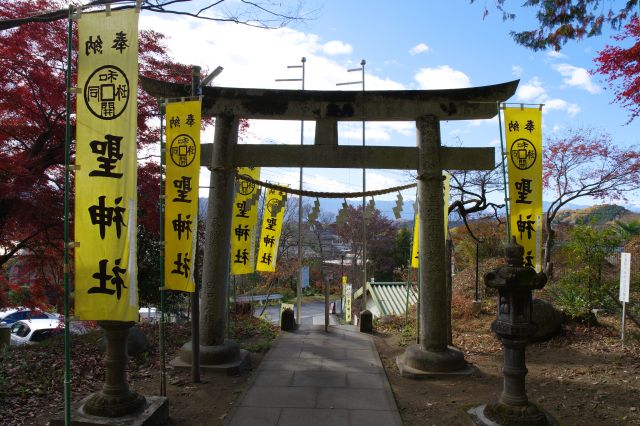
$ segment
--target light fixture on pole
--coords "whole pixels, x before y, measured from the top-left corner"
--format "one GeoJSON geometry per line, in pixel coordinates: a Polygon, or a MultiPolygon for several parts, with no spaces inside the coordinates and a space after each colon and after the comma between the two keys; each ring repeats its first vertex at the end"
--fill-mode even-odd
{"type": "Polygon", "coordinates": [[[201,80],[200,88],[206,86],[223,71],[224,68],[221,66],[217,66],[211,73],[201,80]]]}
{"type": "MultiPolygon", "coordinates": [[[[366,208],[366,198],[363,194],[362,203],[363,243],[362,245],[363,249],[362,257],[363,271],[363,281],[362,285],[363,289],[363,303],[366,310],[366,300],[367,302],[366,287],[367,274],[366,267],[367,248],[366,229],[366,216],[365,212],[366,208]]],[[[363,58],[360,62],[361,67],[357,68],[348,69],[347,72],[361,72],[361,80],[359,81],[346,82],[342,83],[336,83],[336,86],[343,86],[357,84],[361,84],[363,93],[365,90],[365,68],[366,62],[363,58]]],[[[366,191],[366,170],[364,167],[362,171],[363,193],[366,191]]],[[[362,124],[362,146],[365,147],[365,122],[363,119],[362,124]]],[[[364,117],[364,104],[362,107],[363,115],[364,117]]]]}
{"type": "MultiPolygon", "coordinates": [[[[302,247],[302,194],[298,198],[298,267],[297,294],[297,300],[296,321],[300,325],[301,317],[302,280],[302,260],[303,256],[302,247]]],[[[301,65],[288,65],[287,69],[301,69],[302,74],[301,78],[275,79],[276,82],[301,82],[301,89],[305,91],[305,69],[306,57],[301,57],[301,65]]],[[[299,190],[302,191],[303,187],[303,168],[300,166],[299,175],[299,190]]],[[[300,144],[304,145],[304,120],[301,121],[300,140],[300,144]]]]}

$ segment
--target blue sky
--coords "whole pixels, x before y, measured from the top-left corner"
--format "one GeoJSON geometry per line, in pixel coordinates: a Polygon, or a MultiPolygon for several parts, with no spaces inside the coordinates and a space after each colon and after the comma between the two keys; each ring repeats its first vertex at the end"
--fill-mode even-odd
{"type": "MultiPolygon", "coordinates": [[[[503,22],[500,14],[494,9],[484,20],[482,11],[485,1],[470,5],[467,0],[438,1],[432,0],[377,1],[371,0],[313,0],[304,4],[312,18],[280,30],[262,30],[234,24],[224,24],[145,12],[141,16],[140,27],[158,29],[169,36],[168,45],[177,60],[211,69],[221,64],[225,70],[213,83],[222,86],[299,89],[300,83],[276,83],[275,78],[299,78],[300,70],[287,69],[287,65],[299,65],[302,56],[306,57],[306,88],[316,90],[337,90],[335,83],[360,80],[360,73],[348,73],[346,69],[358,67],[361,59],[366,59],[365,78],[367,90],[429,89],[480,86],[520,79],[519,90],[510,102],[543,103],[543,137],[561,134],[569,128],[592,127],[610,133],[619,146],[637,145],[640,121],[625,125],[628,118],[627,112],[611,102],[613,95],[600,76],[589,76],[596,52],[612,41],[608,32],[599,37],[567,44],[561,52],[533,52],[515,44],[508,31],[535,28],[532,11],[512,4],[518,20],[503,22]]],[[[442,123],[442,143],[451,146],[495,146],[499,152],[499,122],[492,120],[442,123]]],[[[327,191],[359,191],[362,186],[360,170],[331,171],[312,169],[305,170],[304,185],[307,189],[327,191]]],[[[243,143],[279,143],[298,144],[300,140],[300,123],[254,121],[243,143]]],[[[366,145],[415,146],[415,129],[413,123],[368,123],[366,129],[366,145]]],[[[368,171],[367,189],[380,189],[412,181],[405,171],[368,171]]],[[[298,186],[298,169],[264,169],[262,179],[298,186]]],[[[339,136],[341,144],[362,144],[360,123],[341,125],[339,136]]],[[[312,144],[313,123],[305,123],[305,143],[312,144]]],[[[360,85],[339,88],[346,90],[362,90],[360,85]]],[[[413,192],[407,191],[405,199],[413,199],[413,192]]],[[[212,131],[202,139],[212,141],[212,131]]]]}

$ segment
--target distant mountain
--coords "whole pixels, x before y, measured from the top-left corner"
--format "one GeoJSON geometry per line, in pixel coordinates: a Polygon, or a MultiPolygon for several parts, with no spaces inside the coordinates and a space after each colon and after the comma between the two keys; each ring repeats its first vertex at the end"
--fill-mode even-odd
{"type": "Polygon", "coordinates": [[[624,207],[616,205],[605,204],[601,205],[591,206],[583,209],[565,210],[559,212],[556,218],[556,222],[573,225],[577,223],[582,223],[594,226],[604,226],[612,224],[616,221],[626,222],[630,220],[636,220],[640,219],[640,215],[631,211],[624,207]]]}
{"type": "MultiPolygon", "coordinates": [[[[573,223],[579,218],[583,218],[586,222],[598,225],[612,222],[616,220],[622,220],[624,221],[630,217],[640,216],[640,206],[633,205],[629,205],[625,207],[616,205],[601,205],[593,206],[568,203],[561,211],[557,219],[562,222],[573,223]]],[[[331,214],[335,217],[342,207],[343,199],[320,199],[320,206],[321,212],[331,214]]],[[[395,217],[392,210],[396,205],[396,201],[375,200],[376,208],[380,210],[383,215],[393,220],[395,217]]],[[[404,202],[400,220],[405,222],[407,221],[412,223],[414,216],[413,199],[405,199],[404,202]]],[[[199,201],[199,206],[201,218],[204,218],[206,214],[208,199],[203,197],[199,201]]],[[[350,199],[346,202],[355,207],[360,207],[362,199],[350,199]]],[[[459,218],[452,216],[450,218],[451,226],[455,226],[459,223],[459,218]]],[[[547,201],[543,201],[543,212],[546,212],[551,203],[547,201]]],[[[311,203],[313,199],[305,198],[305,203],[311,203]]],[[[504,215],[504,209],[501,209],[498,214],[504,215]]],[[[491,214],[488,210],[486,213],[491,214]]]]}

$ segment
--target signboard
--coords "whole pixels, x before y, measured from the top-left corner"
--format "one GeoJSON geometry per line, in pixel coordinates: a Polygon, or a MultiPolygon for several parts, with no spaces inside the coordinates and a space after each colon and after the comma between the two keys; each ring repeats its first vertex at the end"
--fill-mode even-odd
{"type": "Polygon", "coordinates": [[[200,100],[180,102],[169,102],[166,106],[166,173],[164,230],[165,246],[164,285],[166,289],[190,292],[195,292],[195,283],[193,271],[195,271],[196,237],[198,225],[198,195],[200,164],[200,154],[201,104],[200,100]]]}
{"type": "Polygon", "coordinates": [[[302,266],[301,269],[301,287],[306,289],[309,285],[309,266],[302,266]]]}
{"type": "Polygon", "coordinates": [[[351,322],[352,312],[351,314],[352,300],[352,284],[347,284],[343,286],[344,290],[344,305],[345,321],[349,323],[351,322]]]}
{"type": "Polygon", "coordinates": [[[516,237],[516,242],[524,247],[524,264],[534,268],[537,272],[541,271],[542,204],[542,146],[541,123],[542,113],[540,108],[517,108],[504,108],[504,118],[509,184],[510,227],[512,236],[516,237]]]}
{"type": "Polygon", "coordinates": [[[105,12],[83,13],[78,22],[78,81],[76,140],[75,210],[74,217],[76,246],[74,252],[75,314],[82,320],[138,321],[138,302],[136,245],[137,231],[137,103],[136,98],[138,78],[138,13],[133,9],[113,11],[108,16],[105,12]]]}
{"type": "Polygon", "coordinates": [[[622,302],[629,303],[630,272],[630,267],[631,257],[630,253],[621,253],[620,264],[620,283],[619,300],[622,302]]]}

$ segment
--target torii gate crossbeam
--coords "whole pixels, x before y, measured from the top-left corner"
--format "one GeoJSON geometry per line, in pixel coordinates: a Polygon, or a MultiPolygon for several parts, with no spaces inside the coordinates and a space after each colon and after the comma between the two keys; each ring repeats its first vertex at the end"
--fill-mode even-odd
{"type": "MultiPolygon", "coordinates": [[[[424,307],[420,313],[420,344],[409,347],[398,360],[402,373],[411,376],[426,374],[459,373],[467,367],[462,352],[447,345],[447,318],[449,314],[445,281],[445,253],[442,193],[442,170],[490,169],[494,167],[494,148],[441,148],[440,120],[464,120],[493,118],[497,113],[497,103],[506,101],[514,94],[518,84],[518,80],[497,85],[460,89],[420,91],[304,91],[207,87],[203,89],[202,115],[216,117],[215,144],[203,145],[202,165],[211,168],[209,204],[207,213],[201,325],[200,332],[202,365],[227,363],[238,354],[238,349],[224,341],[227,295],[226,282],[230,257],[229,248],[232,206],[234,198],[234,168],[240,166],[417,169],[420,224],[421,299],[424,307]],[[350,147],[338,145],[338,121],[416,121],[417,147],[350,147]],[[254,145],[237,145],[239,119],[303,120],[316,121],[315,145],[311,146],[254,145]]],[[[190,96],[190,86],[162,82],[141,77],[140,81],[146,91],[159,98],[177,98],[190,96]]],[[[183,360],[190,360],[188,345],[183,360]]]]}

